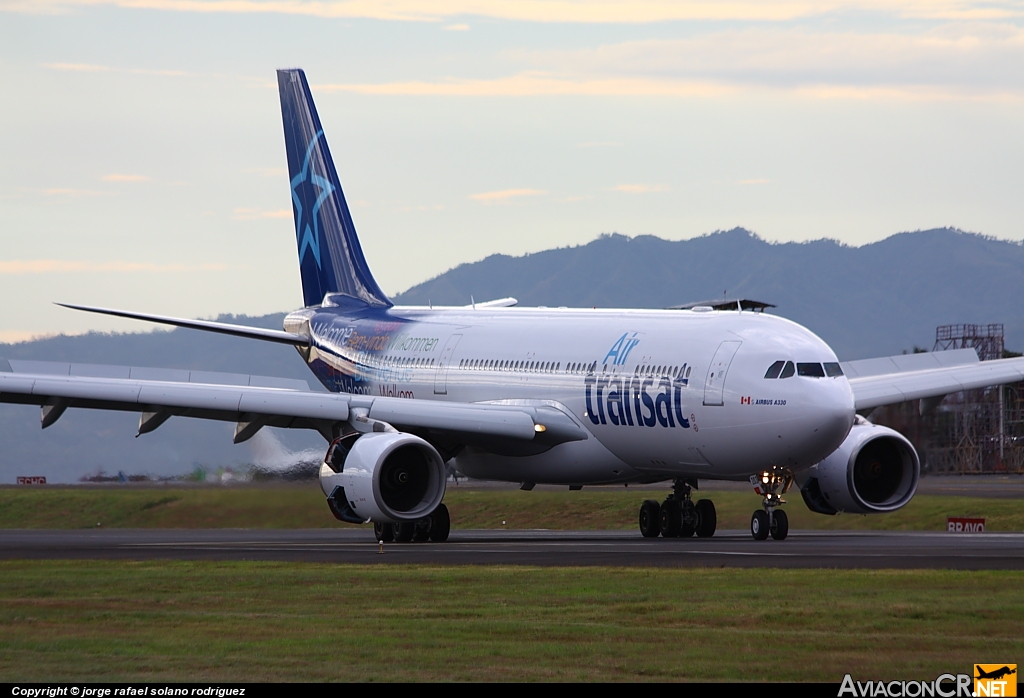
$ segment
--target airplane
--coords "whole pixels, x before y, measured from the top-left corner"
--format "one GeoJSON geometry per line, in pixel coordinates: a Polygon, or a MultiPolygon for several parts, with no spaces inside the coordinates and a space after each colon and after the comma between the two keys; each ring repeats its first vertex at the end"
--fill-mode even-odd
{"type": "Polygon", "coordinates": [[[1012,669],[1008,666],[1004,666],[991,672],[987,672],[981,669],[979,665],[976,665],[977,674],[976,679],[993,679],[997,680],[1016,673],[1016,668],[1012,669]]]}
{"type": "Polygon", "coordinates": [[[69,407],[140,412],[139,434],[149,433],[176,416],[236,422],[234,442],[244,442],[265,426],[317,430],[329,444],[318,478],[331,512],[341,521],[374,524],[375,541],[447,541],[452,521],[443,500],[449,466],[472,478],[520,483],[526,491],[541,483],[569,486],[668,482],[672,488],[663,501],[647,500],[640,507],[637,520],[643,538],[711,537],[718,527],[714,502],[692,496],[701,480],[749,481],[763,500],[749,522],[752,538],[784,540],[790,531],[783,496],[796,484],[808,508],[820,514],[893,512],[910,502],[920,478],[920,460],[911,442],[893,429],[871,423],[863,416],[880,405],[919,400],[922,411],[934,408],[947,393],[1024,380],[1024,358],[980,362],[972,349],[841,363],[828,345],[808,329],[776,315],[707,306],[662,310],[520,307],[510,298],[458,307],[398,307],[380,290],[365,260],[304,72],[291,68],[277,73],[283,120],[304,306],[286,316],[282,331],[71,304],[69,308],[292,345],[329,393],[257,385],[76,374],[73,365],[61,375],[0,369],[0,402],[39,405],[43,429],[55,423],[69,407]]]}

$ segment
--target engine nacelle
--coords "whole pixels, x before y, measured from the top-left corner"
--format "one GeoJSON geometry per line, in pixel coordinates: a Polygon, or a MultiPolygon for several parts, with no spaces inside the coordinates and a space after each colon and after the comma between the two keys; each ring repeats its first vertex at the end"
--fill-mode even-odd
{"type": "Polygon", "coordinates": [[[816,465],[797,475],[804,501],[811,510],[823,514],[835,514],[840,512],[863,513],[884,513],[894,511],[907,504],[916,492],[920,475],[920,462],[915,449],[903,435],[887,427],[872,424],[859,417],[850,433],[838,449],[816,465]]]}
{"type": "Polygon", "coordinates": [[[424,440],[411,434],[395,432],[377,432],[359,435],[354,434],[334,440],[331,445],[326,458],[320,469],[320,484],[333,513],[339,519],[354,523],[374,522],[387,523],[415,521],[431,513],[441,502],[444,495],[447,475],[445,465],[436,449],[424,440]]]}

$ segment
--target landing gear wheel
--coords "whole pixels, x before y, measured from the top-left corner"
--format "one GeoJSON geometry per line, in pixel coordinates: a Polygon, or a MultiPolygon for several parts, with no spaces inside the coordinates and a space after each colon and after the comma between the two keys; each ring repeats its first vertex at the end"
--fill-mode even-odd
{"type": "Polygon", "coordinates": [[[450,516],[447,507],[442,502],[435,510],[432,515],[433,519],[433,525],[430,532],[430,539],[436,542],[444,542],[448,539],[450,531],[450,516]]]}
{"type": "Polygon", "coordinates": [[[392,524],[388,523],[381,523],[375,522],[373,525],[375,540],[379,542],[392,542],[394,539],[394,529],[392,524]]]}
{"type": "Polygon", "coordinates": [[[433,515],[429,515],[413,523],[413,541],[418,542],[423,542],[428,540],[433,526],[433,515]]]}
{"type": "Polygon", "coordinates": [[[777,510],[773,512],[770,528],[771,537],[775,540],[783,540],[788,536],[789,526],[788,517],[785,511],[777,510]]]}
{"type": "Polygon", "coordinates": [[[699,500],[696,504],[696,510],[698,521],[696,528],[696,535],[701,538],[705,538],[712,537],[716,531],[717,523],[717,516],[715,506],[711,500],[699,500]]]}
{"type": "Polygon", "coordinates": [[[407,542],[412,541],[416,525],[414,522],[401,522],[392,524],[393,528],[394,540],[397,542],[407,542]]]}
{"type": "Polygon", "coordinates": [[[639,526],[643,537],[648,538],[658,537],[661,532],[660,525],[660,519],[661,507],[656,500],[646,500],[640,508],[639,519],[639,526]]]}
{"type": "Polygon", "coordinates": [[[679,502],[675,500],[669,499],[664,502],[660,509],[659,523],[662,536],[666,538],[674,538],[679,536],[682,528],[682,514],[679,502]]]}
{"type": "Polygon", "coordinates": [[[760,541],[768,539],[770,523],[768,513],[762,510],[758,510],[753,513],[751,520],[750,528],[753,538],[760,541]]]}

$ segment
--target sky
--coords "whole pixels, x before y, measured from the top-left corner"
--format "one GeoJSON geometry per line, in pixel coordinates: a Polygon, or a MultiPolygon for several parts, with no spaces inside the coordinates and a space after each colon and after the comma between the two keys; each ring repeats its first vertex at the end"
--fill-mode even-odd
{"type": "Polygon", "coordinates": [[[740,225],[778,242],[831,238],[859,246],[902,231],[948,226],[1009,240],[1024,240],[1024,2],[889,0],[799,2],[525,1],[87,0],[0,0],[0,342],[93,330],[137,331],[148,326],[57,308],[55,300],[191,317],[278,312],[298,308],[301,299],[275,68],[305,69],[367,259],[382,289],[392,295],[456,266],[496,253],[515,255],[586,243],[605,232],[685,239],[740,225]]]}

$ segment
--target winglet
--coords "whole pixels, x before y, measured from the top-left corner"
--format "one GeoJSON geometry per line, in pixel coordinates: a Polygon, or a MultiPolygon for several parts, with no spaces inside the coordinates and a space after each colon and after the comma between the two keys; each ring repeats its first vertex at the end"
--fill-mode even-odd
{"type": "Polygon", "coordinates": [[[304,299],[307,307],[321,304],[326,294],[339,293],[378,307],[390,307],[392,303],[377,285],[365,260],[304,73],[300,69],[277,70],[289,171],[290,183],[304,299]]]}

